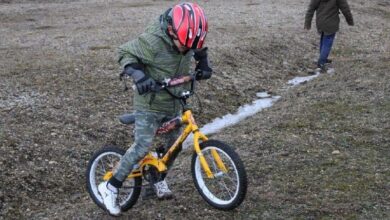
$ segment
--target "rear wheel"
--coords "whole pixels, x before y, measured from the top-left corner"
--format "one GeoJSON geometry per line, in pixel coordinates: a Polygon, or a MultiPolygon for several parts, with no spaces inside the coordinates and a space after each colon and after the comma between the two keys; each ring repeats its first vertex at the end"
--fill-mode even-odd
{"type": "Polygon", "coordinates": [[[243,164],[237,153],[229,146],[219,141],[213,140],[209,140],[204,142],[200,145],[202,153],[206,160],[214,177],[212,178],[208,178],[200,163],[199,155],[195,153],[193,154],[191,168],[193,178],[196,188],[203,198],[212,206],[218,209],[225,210],[230,210],[239,206],[243,201],[245,197],[247,189],[247,181],[246,172],[243,164]],[[212,150],[216,150],[227,170],[227,172],[223,172],[218,166],[212,154],[212,150]]]}
{"type": "MultiPolygon", "coordinates": [[[[104,207],[103,201],[98,191],[98,186],[101,182],[105,181],[103,178],[107,172],[112,172],[114,168],[118,165],[121,158],[125,153],[124,149],[114,146],[106,146],[100,150],[95,153],[90,160],[87,169],[86,175],[87,185],[87,189],[91,197],[96,204],[100,207],[105,210],[105,205],[104,207]]],[[[136,202],[139,196],[141,191],[142,181],[142,177],[137,177],[135,178],[127,179],[123,182],[123,186],[119,189],[118,200],[120,206],[122,211],[125,211],[131,208],[136,202]]]]}

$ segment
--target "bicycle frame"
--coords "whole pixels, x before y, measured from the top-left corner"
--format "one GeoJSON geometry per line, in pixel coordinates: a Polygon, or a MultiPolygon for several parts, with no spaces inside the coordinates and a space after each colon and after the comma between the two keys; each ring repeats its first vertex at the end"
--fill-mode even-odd
{"type": "MultiPolygon", "coordinates": [[[[178,154],[181,150],[183,142],[186,140],[189,135],[193,132],[194,150],[199,157],[201,165],[206,174],[208,178],[214,178],[209,166],[200,148],[199,140],[203,141],[207,141],[208,139],[204,134],[200,132],[192,113],[191,110],[187,109],[183,113],[181,117],[181,123],[186,125],[182,133],[168,150],[162,158],[156,158],[150,151],[138,164],[140,167],[132,171],[128,178],[132,178],[142,176],[145,166],[152,166],[156,168],[160,172],[165,172],[168,168],[167,164],[174,160],[178,154]]],[[[195,80],[194,76],[184,76],[172,79],[167,79],[163,84],[162,88],[179,85],[187,82],[191,82],[191,92],[188,93],[186,98],[188,98],[191,93],[194,89],[194,84],[195,80]]],[[[222,172],[227,173],[227,169],[218,153],[215,149],[211,149],[211,153],[217,166],[222,172]]],[[[103,179],[107,181],[113,176],[112,171],[108,171],[104,176],[103,179]]],[[[186,101],[182,100],[184,108],[186,101]]],[[[173,94],[169,93],[176,98],[173,94]]]]}
{"type": "MultiPolygon", "coordinates": [[[[200,148],[200,144],[199,140],[203,141],[207,141],[208,139],[199,129],[198,125],[197,125],[192,113],[191,110],[186,110],[182,115],[181,122],[186,125],[183,131],[174,143],[168,150],[165,155],[161,158],[156,158],[150,151],[139,163],[139,168],[132,171],[128,178],[132,178],[142,176],[142,172],[145,166],[152,166],[156,168],[159,172],[164,172],[168,169],[166,164],[171,160],[173,155],[177,155],[178,151],[180,151],[182,144],[192,132],[193,134],[194,151],[199,155],[200,163],[208,178],[214,178],[209,166],[200,148]]],[[[221,159],[218,153],[215,149],[211,149],[212,155],[218,167],[222,172],[226,173],[227,169],[221,159]]],[[[103,178],[106,181],[110,179],[112,175],[112,171],[108,171],[103,178]]]]}

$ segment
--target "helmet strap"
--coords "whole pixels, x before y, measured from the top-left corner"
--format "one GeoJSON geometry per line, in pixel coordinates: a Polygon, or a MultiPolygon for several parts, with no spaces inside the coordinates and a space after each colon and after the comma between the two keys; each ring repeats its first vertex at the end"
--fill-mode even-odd
{"type": "Polygon", "coordinates": [[[173,29],[172,25],[169,25],[168,23],[167,29],[168,35],[174,40],[178,40],[178,37],[170,33],[175,33],[174,29],[173,29]]]}

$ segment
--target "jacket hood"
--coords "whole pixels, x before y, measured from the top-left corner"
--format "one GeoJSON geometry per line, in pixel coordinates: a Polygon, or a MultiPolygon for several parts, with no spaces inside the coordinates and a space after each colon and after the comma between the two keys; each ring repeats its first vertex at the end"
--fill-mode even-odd
{"type": "Polygon", "coordinates": [[[170,8],[162,14],[159,19],[160,27],[161,32],[156,34],[161,37],[162,37],[164,41],[166,41],[169,45],[173,46],[174,45],[172,40],[168,33],[168,19],[169,19],[168,15],[172,8],[170,8]]]}

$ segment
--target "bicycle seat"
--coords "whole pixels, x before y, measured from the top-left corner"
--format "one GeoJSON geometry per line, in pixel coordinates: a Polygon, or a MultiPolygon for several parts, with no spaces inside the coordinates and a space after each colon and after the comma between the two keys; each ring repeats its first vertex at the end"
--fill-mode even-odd
{"type": "Polygon", "coordinates": [[[124,114],[120,116],[119,117],[119,121],[124,124],[133,124],[135,121],[135,115],[133,114],[124,114]]]}

